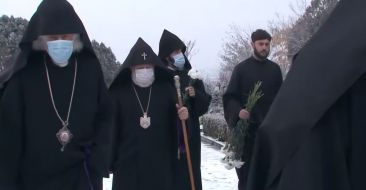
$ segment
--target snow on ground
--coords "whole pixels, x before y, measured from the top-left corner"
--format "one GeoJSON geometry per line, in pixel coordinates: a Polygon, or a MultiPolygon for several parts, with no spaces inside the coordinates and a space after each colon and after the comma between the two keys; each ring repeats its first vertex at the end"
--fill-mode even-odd
{"type": "Polygon", "coordinates": [[[212,146],[204,143],[202,143],[201,158],[201,168],[202,176],[203,190],[233,190],[237,189],[237,185],[238,181],[235,169],[227,170],[224,166],[220,161],[224,156],[224,154],[212,146]]]}
{"type": "MultiPolygon", "coordinates": [[[[219,160],[224,157],[224,154],[219,151],[216,147],[209,145],[205,143],[202,143],[202,147],[201,154],[202,155],[201,162],[202,182],[203,186],[203,190],[233,190],[237,189],[237,177],[234,169],[230,170],[225,169],[224,165],[219,160]]],[[[111,190],[112,182],[112,174],[111,177],[107,179],[104,179],[104,186],[103,190],[111,190]]]]}

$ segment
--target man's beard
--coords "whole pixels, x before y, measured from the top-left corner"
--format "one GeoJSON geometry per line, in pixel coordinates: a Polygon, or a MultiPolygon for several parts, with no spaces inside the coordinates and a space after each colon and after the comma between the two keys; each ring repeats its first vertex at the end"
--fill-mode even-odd
{"type": "Polygon", "coordinates": [[[263,60],[267,58],[269,54],[269,51],[264,50],[260,52],[259,53],[255,47],[254,49],[254,53],[257,58],[258,56],[258,58],[263,60]]]}

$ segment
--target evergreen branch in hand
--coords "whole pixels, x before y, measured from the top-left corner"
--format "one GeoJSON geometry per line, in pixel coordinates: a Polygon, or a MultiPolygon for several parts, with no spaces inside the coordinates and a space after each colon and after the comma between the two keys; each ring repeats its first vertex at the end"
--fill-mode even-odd
{"type": "MultiPolygon", "coordinates": [[[[242,160],[244,149],[246,148],[245,143],[248,138],[250,138],[249,129],[249,121],[240,119],[234,128],[230,129],[228,137],[228,141],[223,150],[226,156],[222,160],[226,165],[226,169],[230,169],[234,167],[239,168],[245,163],[242,160]]],[[[248,112],[252,111],[257,102],[263,95],[262,91],[260,91],[261,81],[256,82],[252,91],[251,90],[247,99],[245,107],[248,112]]]]}

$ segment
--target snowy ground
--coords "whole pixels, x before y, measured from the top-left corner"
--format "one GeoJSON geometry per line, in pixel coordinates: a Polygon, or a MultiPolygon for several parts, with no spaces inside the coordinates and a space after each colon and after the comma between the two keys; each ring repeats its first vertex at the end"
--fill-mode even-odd
{"type": "Polygon", "coordinates": [[[224,166],[219,160],[224,157],[223,153],[211,146],[204,143],[202,143],[201,157],[201,164],[202,180],[203,190],[233,190],[237,189],[237,177],[235,169],[227,170],[224,166]]]}
{"type": "MultiPolygon", "coordinates": [[[[225,169],[224,165],[219,161],[224,155],[216,148],[208,144],[202,143],[202,160],[201,164],[202,170],[202,176],[203,190],[233,190],[237,189],[237,177],[234,169],[230,170],[225,169]]],[[[104,180],[104,190],[111,190],[112,178],[104,180]]]]}

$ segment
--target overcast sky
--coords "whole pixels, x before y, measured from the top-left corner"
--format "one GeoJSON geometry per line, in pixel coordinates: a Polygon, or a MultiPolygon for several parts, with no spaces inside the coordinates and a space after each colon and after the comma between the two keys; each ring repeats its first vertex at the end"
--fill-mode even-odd
{"type": "MultiPolygon", "coordinates": [[[[183,1],[169,0],[69,0],[83,22],[86,28],[90,38],[104,43],[111,48],[119,61],[123,62],[125,58],[136,41],[138,37],[142,37],[158,54],[158,45],[162,32],[164,28],[174,33],[183,40],[195,40],[198,53],[193,57],[191,62],[192,66],[213,77],[217,74],[220,64],[219,55],[222,50],[222,46],[225,40],[226,32],[230,31],[230,25],[237,25],[247,30],[253,30],[258,28],[262,28],[266,29],[269,22],[276,19],[278,14],[284,18],[294,15],[290,8],[290,4],[296,5],[299,0],[187,0],[183,1]]],[[[0,15],[6,14],[25,18],[29,20],[42,0],[0,0],[0,15]]],[[[311,0],[304,0],[308,2],[311,0]]]]}

